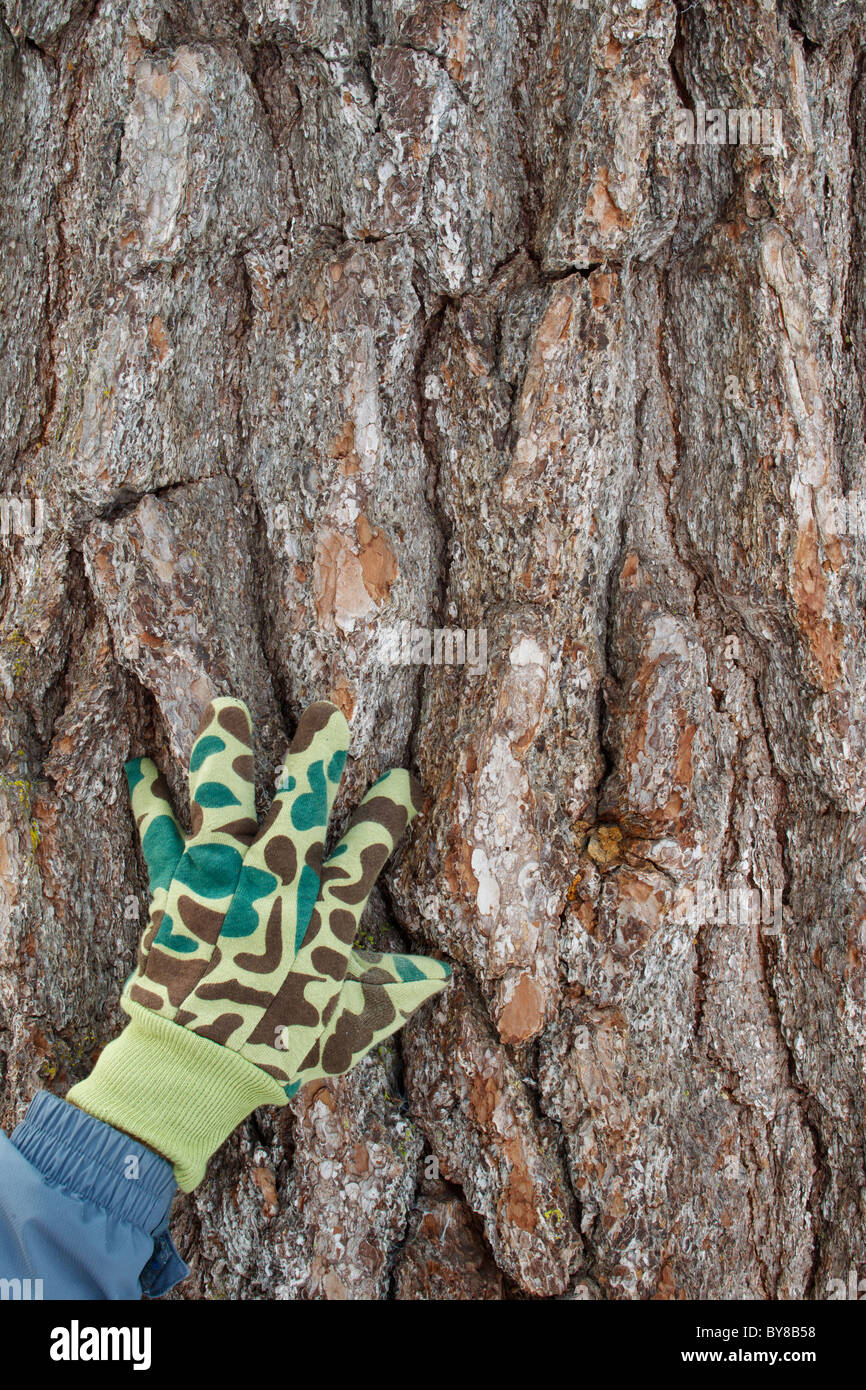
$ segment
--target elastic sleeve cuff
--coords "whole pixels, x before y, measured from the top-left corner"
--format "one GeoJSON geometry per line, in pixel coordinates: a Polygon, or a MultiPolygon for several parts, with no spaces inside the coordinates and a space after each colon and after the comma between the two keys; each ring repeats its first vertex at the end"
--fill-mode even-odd
{"type": "Polygon", "coordinates": [[[40,1174],[48,1185],[103,1208],[113,1219],[129,1223],[153,1235],[166,1223],[177,1186],[168,1162],[125,1134],[121,1134],[49,1092],[41,1090],[30,1103],[24,1118],[12,1131],[9,1141],[40,1174]]]}
{"type": "Polygon", "coordinates": [[[90,1213],[95,1206],[120,1228],[132,1227],[153,1239],[152,1254],[139,1275],[140,1290],[151,1297],[160,1296],[186,1277],[190,1271],[177,1252],[168,1233],[170,1209],[177,1187],[170,1163],[137,1141],[45,1090],[34,1097],[22,1122],[13,1130],[9,1142],[49,1188],[57,1189],[63,1198],[71,1198],[81,1211],[90,1213]]]}
{"type": "Polygon", "coordinates": [[[133,1001],[122,1001],[131,1021],[121,1035],[105,1047],[89,1077],[69,1090],[67,1098],[93,1116],[140,1139],[171,1162],[178,1187],[189,1192],[203,1179],[207,1161],[242,1120],[261,1104],[286,1104],[286,1091],[279,1082],[236,1053],[155,1014],[133,1001]]]}

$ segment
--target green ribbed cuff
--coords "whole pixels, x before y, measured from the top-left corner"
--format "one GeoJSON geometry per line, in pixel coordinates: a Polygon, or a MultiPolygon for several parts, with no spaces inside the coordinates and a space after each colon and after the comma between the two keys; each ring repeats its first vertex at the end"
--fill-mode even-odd
{"type": "Polygon", "coordinates": [[[67,1098],[96,1118],[135,1136],[171,1161],[179,1188],[189,1192],[202,1180],[208,1160],[242,1120],[261,1104],[286,1104],[286,1092],[278,1081],[236,1053],[155,1014],[135,1002],[124,1000],[122,1005],[132,1020],[120,1036],[105,1047],[90,1075],[67,1092],[67,1098]]]}

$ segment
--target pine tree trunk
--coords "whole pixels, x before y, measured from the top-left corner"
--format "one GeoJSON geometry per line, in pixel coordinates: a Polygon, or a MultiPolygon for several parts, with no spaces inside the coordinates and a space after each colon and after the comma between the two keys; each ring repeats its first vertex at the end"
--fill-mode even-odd
{"type": "Polygon", "coordinates": [[[146,889],[121,768],[126,757],[154,753],[184,810],[185,769],[200,713],[215,692],[245,698],[255,721],[261,811],[303,706],[329,697],[350,717],[353,745],[337,822],[388,765],[413,765],[428,799],[364,920],[366,940],[436,952],[457,965],[451,987],[353,1073],[249,1119],[212,1162],[205,1184],[175,1206],[174,1232],[193,1271],[177,1298],[826,1298],[832,1280],[866,1268],[864,1140],[866,513],[866,85],[863,0],[669,0],[4,0],[0,8],[2,399],[0,550],[0,1048],[7,1129],[41,1086],[63,1095],[125,1022],[117,1003],[146,914],[146,889]]]}

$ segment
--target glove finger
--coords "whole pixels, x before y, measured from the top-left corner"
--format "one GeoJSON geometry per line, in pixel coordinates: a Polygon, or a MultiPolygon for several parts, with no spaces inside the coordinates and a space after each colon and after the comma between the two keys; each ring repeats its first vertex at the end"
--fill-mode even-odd
{"type": "Polygon", "coordinates": [[[447,983],[453,973],[449,964],[432,957],[413,954],[379,952],[374,950],[353,949],[349,955],[346,976],[347,980],[363,981],[368,984],[396,984],[417,982],[424,979],[447,983]]]}
{"type": "Polygon", "coordinates": [[[325,1078],[348,1072],[372,1048],[402,1027],[417,1008],[443,990],[451,974],[451,968],[443,962],[421,956],[383,956],[379,962],[363,961],[363,953],[353,952],[349,967],[360,971],[357,977],[346,978],[340,992],[337,1005],[324,1030],[300,1065],[294,1088],[316,1078],[325,1078]],[[401,970],[410,978],[402,978],[401,970]]]}
{"type": "MultiPolygon", "coordinates": [[[[291,968],[242,1052],[249,1060],[262,1066],[263,1048],[285,1068],[286,1080],[293,1080],[298,1065],[312,1047],[327,1020],[344,977],[357,926],[379,872],[421,804],[420,787],[404,769],[395,769],[385,774],[364,796],[347,830],[322,869],[320,894],[291,968]],[[288,1052],[273,1052],[275,1041],[288,1025],[288,1052]]],[[[292,960],[288,946],[283,968],[292,960]]]]}
{"type": "Polygon", "coordinates": [[[125,768],[131,806],[148,872],[150,893],[167,888],[184,847],[184,836],[174,814],[166,781],[154,762],[149,758],[140,758],[127,761],[125,768]]]}
{"type": "Polygon", "coordinates": [[[236,953],[230,942],[241,938],[243,953],[264,950],[274,901],[279,899],[282,938],[285,943],[281,965],[285,971],[296,951],[296,941],[303,937],[319,894],[320,874],[328,821],[341,780],[349,744],[349,728],[339,708],[324,701],[313,704],[303,714],[285,761],[284,773],[266,819],[246,854],[238,890],[221,932],[220,946],[229,960],[236,953]]]}
{"type": "Polygon", "coordinates": [[[298,724],[294,738],[286,756],[280,781],[268,815],[251,846],[250,862],[267,865],[268,854],[284,849],[283,839],[297,840],[299,836],[314,836],[317,843],[323,846],[330,814],[343,775],[350,739],[348,723],[338,707],[327,701],[319,701],[307,707],[298,724]]]}
{"type": "Polygon", "coordinates": [[[304,970],[307,961],[315,973],[323,972],[338,983],[342,980],[360,920],[376,880],[403,833],[421,807],[420,786],[405,769],[392,769],[381,777],[367,793],[356,810],[345,833],[322,869],[320,892],[314,915],[298,949],[298,968],[304,970]],[[326,956],[326,950],[342,958],[339,962],[326,956]]]}
{"type": "Polygon", "coordinates": [[[171,1019],[208,964],[217,934],[236,888],[243,857],[256,829],[250,715],[243,701],[219,696],[206,707],[193,745],[189,769],[191,833],[173,870],[165,897],[152,909],[142,976],[129,985],[129,998],[171,1019]]]}
{"type": "Polygon", "coordinates": [[[204,712],[192,750],[189,767],[190,808],[192,832],[189,845],[218,842],[227,845],[244,855],[257,830],[251,720],[247,707],[243,701],[229,697],[218,697],[209,703],[204,712]]]}
{"type": "Polygon", "coordinates": [[[126,762],[125,769],[132,811],[135,820],[148,873],[151,902],[150,912],[151,922],[143,934],[139,945],[137,974],[144,973],[148,953],[157,928],[151,924],[154,913],[164,908],[168,887],[184,849],[184,835],[173,811],[168,787],[162,774],[150,758],[138,758],[126,762]]]}
{"type": "MultiPolygon", "coordinates": [[[[220,929],[216,948],[191,998],[185,1001],[183,1023],[208,1038],[221,1040],[230,1024],[238,1035],[260,1031],[262,1015],[283,983],[296,953],[296,941],[305,931],[319,893],[319,878],[327,823],[341,779],[349,743],[349,729],[343,714],[329,702],[316,702],[302,716],[285,762],[284,774],[267,817],[246,854],[232,901],[220,929]]],[[[274,1047],[273,1029],[267,1039],[269,1053],[274,1047]]]]}

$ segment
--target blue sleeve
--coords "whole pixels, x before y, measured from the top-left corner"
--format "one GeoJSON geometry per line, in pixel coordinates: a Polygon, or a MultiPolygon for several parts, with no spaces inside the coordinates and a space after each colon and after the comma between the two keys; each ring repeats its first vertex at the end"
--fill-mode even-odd
{"type": "Polygon", "coordinates": [[[176,1188],[172,1167],[165,1159],[118,1131],[48,1092],[37,1093],[24,1118],[9,1137],[0,1133],[0,1298],[89,1299],[136,1299],[165,1293],[189,1273],[168,1236],[169,1212],[176,1188]]]}

